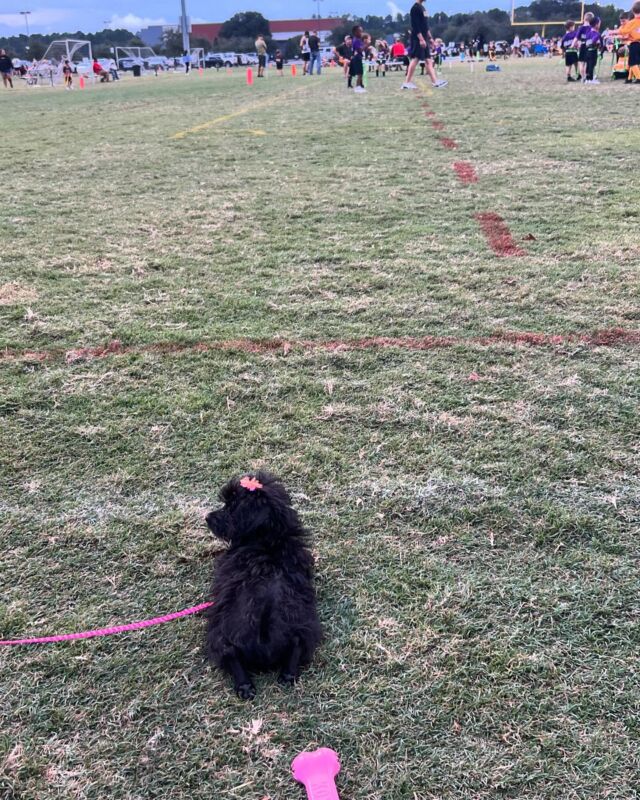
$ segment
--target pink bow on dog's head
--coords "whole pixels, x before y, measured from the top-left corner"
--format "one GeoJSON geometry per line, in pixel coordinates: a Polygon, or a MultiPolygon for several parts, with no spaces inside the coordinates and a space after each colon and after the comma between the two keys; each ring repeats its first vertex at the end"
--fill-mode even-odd
{"type": "Polygon", "coordinates": [[[240,481],[240,485],[247,490],[252,492],[258,489],[263,489],[263,484],[253,477],[245,476],[240,481]]]}

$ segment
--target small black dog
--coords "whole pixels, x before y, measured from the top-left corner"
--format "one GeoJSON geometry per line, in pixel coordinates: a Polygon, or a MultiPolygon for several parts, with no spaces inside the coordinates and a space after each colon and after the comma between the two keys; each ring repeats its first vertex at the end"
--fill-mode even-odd
{"type": "Polygon", "coordinates": [[[212,592],[213,606],[208,610],[207,651],[209,659],[232,677],[236,693],[243,699],[252,699],[256,692],[249,673],[279,669],[281,683],[292,684],[299,676],[301,667],[310,663],[315,649],[321,640],[322,632],[317,613],[313,574],[313,558],[307,544],[307,534],[291,504],[291,499],[279,480],[263,471],[254,475],[233,479],[219,492],[224,508],[207,514],[206,521],[213,534],[230,543],[229,549],[219,557],[215,568],[212,592]]]}

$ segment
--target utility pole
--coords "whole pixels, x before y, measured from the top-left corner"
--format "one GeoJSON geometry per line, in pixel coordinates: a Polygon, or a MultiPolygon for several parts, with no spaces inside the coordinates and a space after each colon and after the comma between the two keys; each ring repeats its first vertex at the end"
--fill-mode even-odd
{"type": "Polygon", "coordinates": [[[181,0],[181,6],[182,12],[181,21],[183,52],[190,53],[190,41],[188,25],[188,21],[186,7],[186,0],[181,0]]]}
{"type": "Polygon", "coordinates": [[[28,21],[28,16],[33,12],[29,11],[20,11],[19,13],[24,16],[26,26],[27,38],[31,37],[30,36],[29,26],[28,21]]]}

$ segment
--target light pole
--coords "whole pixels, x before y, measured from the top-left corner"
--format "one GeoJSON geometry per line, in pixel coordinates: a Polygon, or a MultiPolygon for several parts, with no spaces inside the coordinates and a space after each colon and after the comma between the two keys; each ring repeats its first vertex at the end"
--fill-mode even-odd
{"type": "Polygon", "coordinates": [[[190,40],[189,35],[187,14],[186,7],[186,0],[181,0],[181,8],[182,12],[181,21],[182,36],[183,52],[190,53],[190,40]]]}
{"type": "Polygon", "coordinates": [[[319,19],[321,18],[320,9],[320,3],[324,0],[315,0],[317,5],[317,19],[319,19]]]}
{"type": "Polygon", "coordinates": [[[24,16],[25,20],[27,36],[28,39],[30,36],[29,26],[28,21],[28,16],[33,12],[29,11],[20,11],[19,13],[24,16]]]}

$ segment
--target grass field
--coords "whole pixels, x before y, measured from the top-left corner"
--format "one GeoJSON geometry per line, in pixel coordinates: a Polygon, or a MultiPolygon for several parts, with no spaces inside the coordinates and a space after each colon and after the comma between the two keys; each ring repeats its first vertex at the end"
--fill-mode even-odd
{"type": "Polygon", "coordinates": [[[227,681],[202,663],[202,621],[196,618],[121,637],[0,652],[0,796],[3,800],[302,799],[288,772],[297,751],[323,743],[342,754],[341,796],[346,800],[636,798],[640,734],[638,602],[640,264],[637,181],[640,117],[636,87],[566,85],[558,60],[507,64],[495,75],[456,64],[443,92],[400,93],[400,75],[370,81],[367,96],[348,94],[336,73],[315,80],[272,77],[248,89],[241,74],[131,80],[72,93],[42,89],[0,93],[3,135],[0,274],[0,638],[67,632],[150,617],[198,603],[207,593],[215,547],[201,518],[230,474],[264,466],[282,475],[314,536],[325,643],[297,688],[286,692],[271,676],[260,679],[255,703],[236,700],[227,681]],[[497,256],[475,215],[499,215],[522,255],[497,256]],[[465,185],[451,165],[464,162],[479,179],[465,185]]]}

